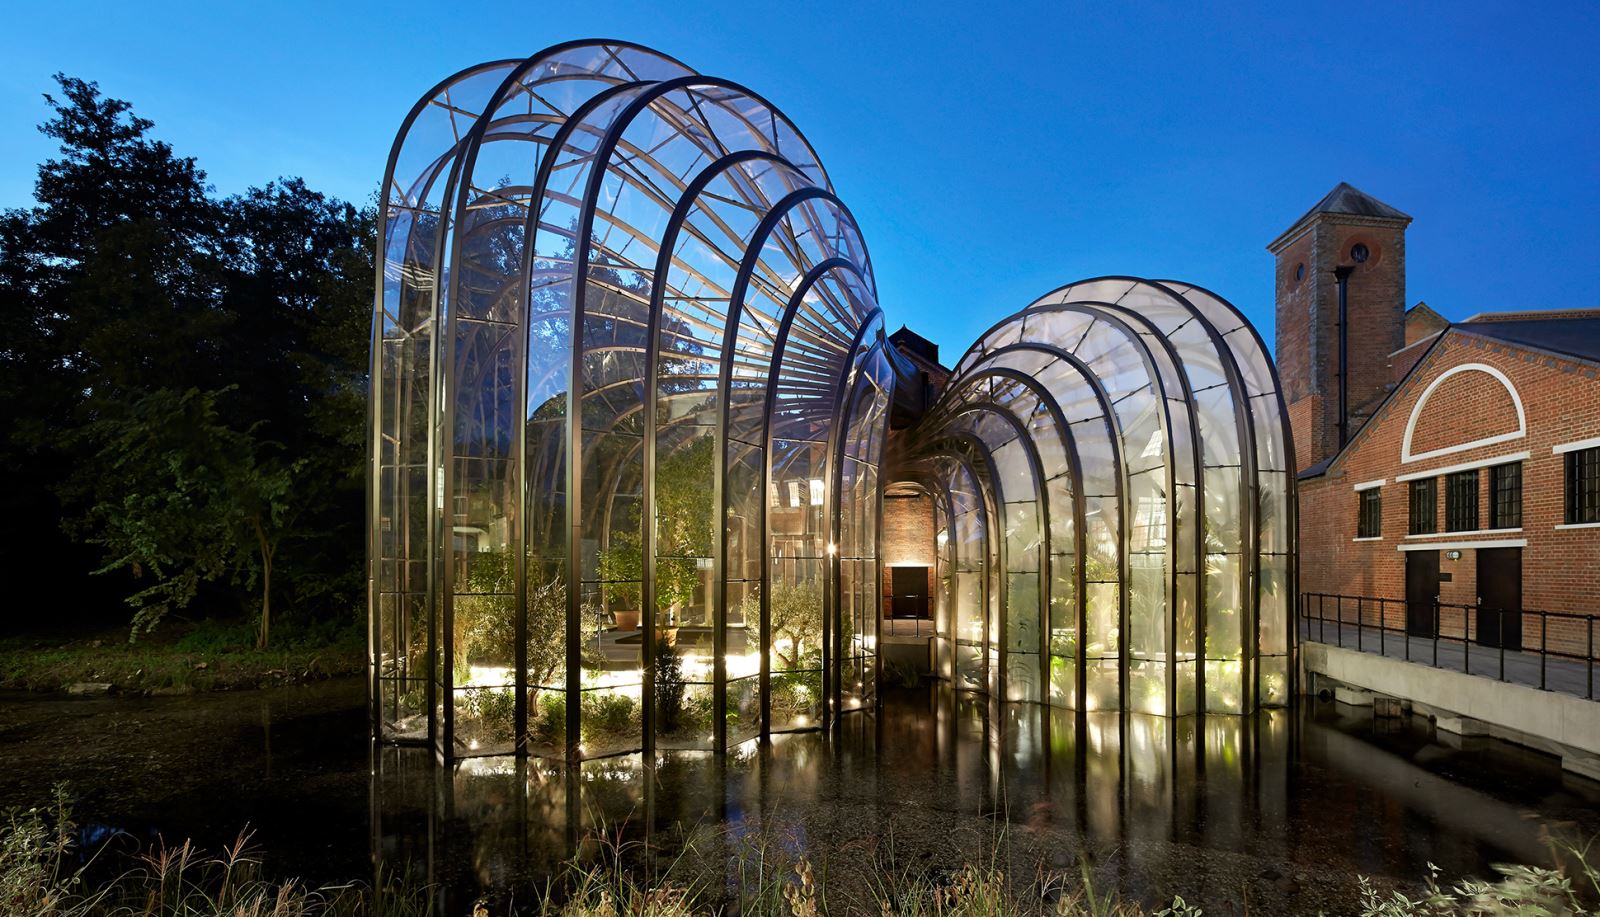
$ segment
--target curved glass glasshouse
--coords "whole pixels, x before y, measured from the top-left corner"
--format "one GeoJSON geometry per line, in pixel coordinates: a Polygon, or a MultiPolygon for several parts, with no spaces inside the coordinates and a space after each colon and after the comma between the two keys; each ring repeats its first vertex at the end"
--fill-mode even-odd
{"type": "Polygon", "coordinates": [[[770,733],[820,728],[875,702],[882,609],[882,495],[891,482],[932,495],[936,511],[935,670],[961,687],[1080,709],[1238,712],[1287,701],[1294,524],[1285,419],[1271,364],[1255,332],[1227,302],[1192,285],[1110,278],[1066,286],[995,326],[962,359],[934,400],[925,375],[888,340],[863,237],[802,134],[755,93],[628,42],[579,42],[462,71],[427,92],[402,123],[385,172],[373,339],[369,568],[374,722],[384,739],[430,743],[445,757],[518,751],[573,760],[656,748],[719,750],[770,733]]]}

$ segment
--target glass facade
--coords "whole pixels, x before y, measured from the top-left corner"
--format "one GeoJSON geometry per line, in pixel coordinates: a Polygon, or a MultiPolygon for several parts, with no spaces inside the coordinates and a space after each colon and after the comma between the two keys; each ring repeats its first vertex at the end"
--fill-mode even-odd
{"type": "Polygon", "coordinates": [[[887,442],[917,370],[889,343],[862,234],[799,130],[757,94],[624,42],[578,42],[460,72],[426,93],[407,116],[390,152],[381,203],[370,404],[369,577],[374,725],[384,739],[432,744],[446,758],[522,751],[571,760],[658,749],[722,749],[773,732],[818,728],[875,702],[882,598],[882,492],[896,480],[922,480],[937,501],[936,669],[948,679],[1013,700],[1170,713],[1249,708],[1286,699],[1293,519],[1282,410],[1272,369],[1254,332],[1225,301],[1190,285],[1110,279],[1073,285],[995,327],[963,360],[937,404],[887,442]]]}
{"type": "Polygon", "coordinates": [[[1059,289],[991,328],[960,360],[939,399],[906,435],[905,455],[916,480],[936,496],[942,586],[935,651],[939,674],[963,689],[986,688],[1009,700],[1043,702],[1067,708],[1180,715],[1199,711],[1235,713],[1288,703],[1294,518],[1289,436],[1275,373],[1257,334],[1230,304],[1192,285],[1118,277],[1086,281],[1059,289]]]}

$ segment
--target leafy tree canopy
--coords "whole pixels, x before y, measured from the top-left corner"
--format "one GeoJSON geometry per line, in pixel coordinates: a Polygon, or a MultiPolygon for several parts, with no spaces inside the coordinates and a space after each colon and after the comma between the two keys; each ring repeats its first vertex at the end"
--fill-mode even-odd
{"type": "Polygon", "coordinates": [[[0,550],[22,565],[99,601],[87,573],[97,570],[136,606],[141,627],[194,600],[206,614],[252,613],[267,622],[274,591],[293,614],[357,619],[362,567],[361,486],[368,317],[373,251],[373,212],[320,194],[294,178],[276,180],[233,197],[218,198],[193,158],[179,156],[127,102],[104,96],[96,83],[58,74],[59,93],[45,96],[49,116],[40,130],[60,143],[58,155],[39,166],[34,206],[0,212],[0,298],[9,320],[0,327],[0,406],[13,421],[0,435],[0,469],[10,484],[0,511],[33,524],[7,527],[0,550]]]}

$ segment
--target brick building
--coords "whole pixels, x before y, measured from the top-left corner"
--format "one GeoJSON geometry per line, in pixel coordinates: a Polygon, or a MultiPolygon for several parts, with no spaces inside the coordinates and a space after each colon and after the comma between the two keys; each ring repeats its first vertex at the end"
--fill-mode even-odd
{"type": "Polygon", "coordinates": [[[1411,218],[1343,183],[1268,247],[1277,259],[1277,352],[1299,463],[1301,591],[1396,600],[1385,606],[1385,625],[1430,637],[1436,628],[1488,645],[1538,647],[1547,625],[1550,648],[1585,654],[1591,624],[1562,619],[1546,625],[1524,609],[1600,615],[1600,309],[1487,313],[1453,324],[1423,303],[1404,310],[1404,232],[1411,218]]]}
{"type": "MultiPolygon", "coordinates": [[[[883,498],[881,557],[883,562],[882,613],[884,618],[931,618],[936,545],[933,500],[922,488],[907,484],[897,484],[886,489],[883,498]]],[[[921,384],[919,403],[924,407],[931,405],[950,376],[951,370],[940,363],[939,346],[903,326],[889,337],[890,342],[919,372],[921,384]]],[[[891,418],[891,427],[896,432],[915,421],[915,416],[897,414],[891,418]]],[[[892,433],[889,449],[894,454],[902,445],[892,433]]]]}

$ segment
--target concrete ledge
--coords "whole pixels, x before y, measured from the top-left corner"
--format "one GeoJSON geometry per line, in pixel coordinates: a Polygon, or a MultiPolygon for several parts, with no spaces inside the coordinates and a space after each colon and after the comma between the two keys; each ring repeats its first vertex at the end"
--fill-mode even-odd
{"type": "Polygon", "coordinates": [[[1407,662],[1320,643],[1308,642],[1301,645],[1301,658],[1307,674],[1340,683],[1346,692],[1375,694],[1413,702],[1418,711],[1434,715],[1439,729],[1463,736],[1488,735],[1557,755],[1569,771],[1600,779],[1600,702],[1407,662]]]}
{"type": "Polygon", "coordinates": [[[1337,702],[1357,707],[1370,707],[1374,705],[1374,695],[1369,691],[1353,688],[1343,685],[1339,685],[1334,688],[1334,697],[1337,702]]]}
{"type": "Polygon", "coordinates": [[[1466,717],[1454,717],[1441,715],[1435,718],[1435,728],[1463,737],[1484,736],[1491,734],[1488,726],[1482,722],[1466,717]]]}

